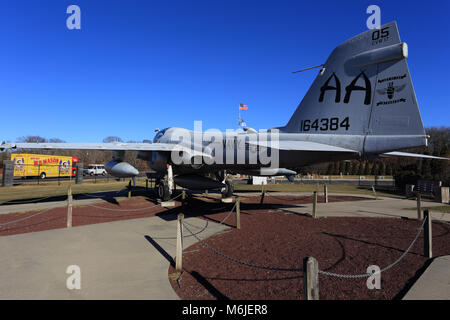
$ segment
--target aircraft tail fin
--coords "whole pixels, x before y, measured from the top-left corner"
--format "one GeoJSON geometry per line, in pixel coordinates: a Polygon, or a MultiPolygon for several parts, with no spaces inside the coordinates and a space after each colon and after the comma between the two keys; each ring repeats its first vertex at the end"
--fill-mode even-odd
{"type": "Polygon", "coordinates": [[[389,144],[388,149],[394,150],[404,148],[426,145],[426,137],[408,67],[406,61],[408,50],[406,43],[400,41],[397,25],[394,21],[382,26],[378,29],[369,30],[350,39],[335,48],[320,71],[313,83],[286,126],[279,128],[285,132],[295,133],[367,135],[364,149],[368,152],[376,152],[380,146],[374,146],[375,140],[378,145],[380,136],[400,136],[397,143],[389,144]]]}

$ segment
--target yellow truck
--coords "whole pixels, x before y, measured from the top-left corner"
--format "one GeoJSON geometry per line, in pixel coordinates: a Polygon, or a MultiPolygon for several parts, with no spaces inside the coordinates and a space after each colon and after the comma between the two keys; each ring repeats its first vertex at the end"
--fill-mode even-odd
{"type": "Polygon", "coordinates": [[[39,177],[44,180],[47,177],[67,177],[76,175],[76,169],[75,165],[78,161],[77,157],[66,156],[48,155],[31,154],[11,153],[11,161],[13,161],[14,167],[14,177],[39,177]]]}

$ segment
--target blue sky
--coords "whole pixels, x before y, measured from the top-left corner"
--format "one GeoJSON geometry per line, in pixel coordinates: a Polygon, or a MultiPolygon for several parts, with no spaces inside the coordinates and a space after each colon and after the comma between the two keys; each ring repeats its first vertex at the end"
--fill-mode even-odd
{"type": "Polygon", "coordinates": [[[450,114],[448,104],[450,99],[448,54],[449,50],[448,17],[449,1],[412,2],[408,1],[217,1],[152,1],[48,0],[8,1],[0,0],[0,119],[0,140],[15,141],[19,136],[32,135],[62,139],[68,142],[98,142],[110,134],[126,140],[152,139],[156,127],[180,126],[192,129],[194,120],[203,120],[203,129],[217,128],[222,130],[237,128],[238,101],[248,104],[249,110],[241,113],[248,125],[257,129],[283,125],[287,122],[316,75],[317,71],[292,74],[295,70],[323,63],[335,46],[366,29],[366,8],[373,3],[381,7],[381,23],[397,20],[401,38],[409,47],[408,62],[425,127],[449,125],[450,114]],[[66,7],[76,3],[81,9],[81,30],[68,30],[66,26],[66,7]]]}

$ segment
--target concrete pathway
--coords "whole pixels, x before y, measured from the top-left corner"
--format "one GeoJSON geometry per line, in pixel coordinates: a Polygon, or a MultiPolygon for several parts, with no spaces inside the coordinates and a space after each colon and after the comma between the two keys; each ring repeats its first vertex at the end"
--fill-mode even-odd
{"type": "MultiPolygon", "coordinates": [[[[316,214],[319,217],[361,217],[404,218],[417,219],[417,204],[416,199],[412,200],[390,197],[378,197],[378,201],[374,198],[371,200],[355,201],[333,202],[325,203],[321,202],[317,203],[316,214]],[[404,210],[409,207],[412,210],[404,210]]],[[[280,209],[282,210],[311,215],[312,211],[312,204],[302,204],[300,205],[294,205],[280,209]]],[[[450,214],[431,210],[433,219],[450,221],[450,214]]],[[[421,207],[445,206],[445,204],[429,201],[422,201],[421,207]]],[[[270,196],[278,196],[282,194],[269,192],[265,196],[265,201],[270,203],[270,196]]],[[[343,195],[350,196],[353,194],[342,194],[332,193],[328,195],[343,195]]],[[[306,193],[302,195],[311,195],[311,193],[306,193]]],[[[353,196],[359,196],[355,194],[353,196]]]]}
{"type": "MultiPolygon", "coordinates": [[[[168,268],[176,249],[176,216],[169,214],[162,216],[105,223],[62,229],[0,237],[0,299],[178,299],[168,280],[168,268]],[[70,265],[78,265],[81,270],[81,289],[68,290],[65,283],[70,275],[65,272],[70,265]]],[[[186,218],[185,222],[191,224],[190,230],[199,232],[198,236],[203,239],[229,228],[197,218],[186,218]]],[[[197,241],[191,236],[185,231],[184,247],[188,247],[197,241]]]]}
{"type": "Polygon", "coordinates": [[[443,256],[441,257],[435,258],[422,275],[416,282],[402,300],[450,300],[450,256],[443,256]]]}

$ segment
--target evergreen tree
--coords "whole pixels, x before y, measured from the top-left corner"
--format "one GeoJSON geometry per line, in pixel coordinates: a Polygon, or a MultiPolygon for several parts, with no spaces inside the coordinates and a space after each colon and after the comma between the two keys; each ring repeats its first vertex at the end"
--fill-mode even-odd
{"type": "Polygon", "coordinates": [[[378,166],[376,161],[375,163],[373,163],[371,170],[371,175],[376,176],[374,175],[378,175],[377,174],[378,169],[377,168],[378,166]]]}
{"type": "Polygon", "coordinates": [[[369,175],[370,173],[370,166],[369,162],[365,162],[364,173],[364,175],[369,175]]]}
{"type": "Polygon", "coordinates": [[[338,172],[339,166],[337,162],[334,162],[334,166],[333,175],[338,175],[338,172]]]}
{"type": "Polygon", "coordinates": [[[342,160],[340,163],[339,161],[338,173],[336,174],[340,175],[342,173],[343,175],[344,171],[344,163],[342,160]]]}
{"type": "Polygon", "coordinates": [[[379,175],[384,176],[386,175],[386,165],[384,161],[383,160],[380,164],[379,169],[379,175]]]}
{"type": "Polygon", "coordinates": [[[358,175],[360,176],[364,174],[364,163],[362,162],[360,162],[358,168],[358,175]]]}
{"type": "Polygon", "coordinates": [[[331,175],[333,174],[335,169],[334,166],[334,162],[331,162],[330,164],[329,162],[326,173],[327,175],[331,175]]]}
{"type": "Polygon", "coordinates": [[[351,165],[351,170],[350,174],[353,175],[357,175],[358,171],[358,163],[356,162],[352,162],[351,165]]]}
{"type": "Polygon", "coordinates": [[[345,162],[344,170],[344,174],[346,175],[350,174],[350,162],[348,161],[345,162]]]}
{"type": "Polygon", "coordinates": [[[431,166],[431,161],[427,159],[424,159],[422,162],[422,166],[420,172],[421,170],[421,175],[423,179],[429,180],[433,179],[432,175],[431,166]]]}
{"type": "Polygon", "coordinates": [[[392,166],[389,162],[386,164],[386,168],[385,175],[391,176],[393,175],[393,171],[392,166]]]}

